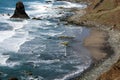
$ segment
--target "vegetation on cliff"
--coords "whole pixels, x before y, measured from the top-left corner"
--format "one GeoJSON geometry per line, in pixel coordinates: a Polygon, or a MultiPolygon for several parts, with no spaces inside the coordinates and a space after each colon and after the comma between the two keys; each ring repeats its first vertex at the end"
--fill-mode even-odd
{"type": "Polygon", "coordinates": [[[120,57],[119,60],[112,66],[110,70],[102,74],[97,80],[120,80],[120,57]]]}
{"type": "Polygon", "coordinates": [[[82,17],[77,15],[77,13],[74,17],[73,15],[71,18],[70,17],[68,21],[71,22],[78,24],[81,24],[81,21],[83,25],[84,22],[90,21],[105,25],[119,29],[120,29],[120,0],[89,0],[91,4],[90,4],[86,10],[86,14],[83,16],[82,17]]]}

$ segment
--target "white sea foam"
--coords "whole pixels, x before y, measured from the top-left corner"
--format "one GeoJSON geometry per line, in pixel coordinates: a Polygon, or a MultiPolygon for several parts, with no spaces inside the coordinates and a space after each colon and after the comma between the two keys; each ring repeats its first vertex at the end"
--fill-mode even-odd
{"type": "Polygon", "coordinates": [[[8,55],[4,55],[0,54],[0,66],[4,66],[13,67],[20,64],[19,62],[8,62],[8,60],[10,56],[8,55]]]}
{"type": "Polygon", "coordinates": [[[62,34],[64,31],[62,32],[52,32],[42,33],[40,34],[50,36],[54,37],[54,36],[62,34]]]}
{"type": "Polygon", "coordinates": [[[38,2],[31,2],[33,3],[28,3],[28,5],[29,7],[27,8],[34,9],[32,10],[28,10],[27,13],[31,15],[41,14],[40,13],[42,14],[43,13],[49,12],[48,11],[51,7],[53,5],[48,4],[50,5],[38,2]],[[34,12],[33,14],[33,10],[34,10],[34,12]]]}
{"type": "Polygon", "coordinates": [[[0,47],[1,47],[8,51],[12,51],[17,52],[19,49],[20,45],[21,45],[26,41],[28,40],[26,38],[28,37],[24,37],[22,38],[11,38],[4,40],[1,44],[0,42],[0,47]]]}
{"type": "Polygon", "coordinates": [[[41,63],[50,64],[61,61],[59,59],[55,59],[53,60],[41,60],[37,61],[33,60],[30,61],[30,60],[26,62],[32,62],[36,64],[41,63]]]}
{"type": "Polygon", "coordinates": [[[21,79],[24,80],[44,80],[44,78],[40,76],[37,76],[37,78],[34,76],[29,76],[23,77],[22,75],[21,79]]]}
{"type": "Polygon", "coordinates": [[[29,10],[28,9],[27,13],[33,16],[35,15],[35,17],[41,17],[39,16],[45,17],[49,16],[50,18],[50,16],[55,17],[56,16],[57,17],[62,16],[62,14],[58,15],[56,13],[57,10],[55,9],[60,7],[69,8],[77,7],[80,8],[84,8],[87,6],[85,5],[74,3],[69,2],[65,1],[54,1],[53,3],[49,4],[37,2],[29,2],[26,4],[30,7],[27,7],[34,10],[29,10]],[[34,11],[34,14],[33,12],[34,11]]]}
{"type": "Polygon", "coordinates": [[[84,8],[88,6],[84,5],[75,3],[73,3],[65,1],[57,1],[53,3],[53,7],[58,7],[71,8],[77,7],[80,8],[84,8]]]}
{"type": "Polygon", "coordinates": [[[20,62],[9,62],[8,61],[7,66],[12,68],[18,65],[20,65],[20,62]]]}
{"type": "Polygon", "coordinates": [[[70,72],[72,73],[65,75],[63,78],[59,79],[61,78],[55,79],[53,80],[66,80],[71,78],[79,74],[84,71],[87,67],[85,66],[79,66],[79,70],[78,70],[74,72],[70,72]]]}
{"type": "Polygon", "coordinates": [[[10,26],[13,26],[14,30],[19,29],[23,27],[27,24],[28,24],[28,21],[26,20],[22,20],[24,21],[18,21],[20,22],[14,21],[8,21],[8,22],[10,26]]]}
{"type": "Polygon", "coordinates": [[[2,16],[2,20],[0,20],[1,22],[6,23],[10,26],[14,27],[13,28],[13,30],[9,31],[0,31],[0,47],[3,48],[8,51],[13,51],[17,52],[18,51],[20,46],[25,42],[33,38],[29,38],[28,32],[27,32],[23,30],[19,31],[18,29],[20,29],[24,27],[26,27],[24,26],[30,22],[28,20],[14,21],[9,20],[9,17],[7,16],[2,16]],[[19,38],[19,35],[23,35],[21,36],[19,38]]]}
{"type": "Polygon", "coordinates": [[[0,31],[0,42],[4,41],[6,39],[11,37],[15,34],[15,30],[18,29],[22,28],[26,23],[27,25],[27,21],[21,22],[13,22],[8,20],[9,18],[9,16],[5,15],[1,17],[0,21],[4,23],[9,23],[7,24],[13,27],[13,30],[9,31],[0,31]]]}
{"type": "Polygon", "coordinates": [[[6,63],[9,57],[9,55],[1,55],[0,53],[0,65],[5,66],[8,64],[6,63]]]}
{"type": "Polygon", "coordinates": [[[0,31],[0,43],[4,41],[5,39],[9,38],[15,34],[13,31],[0,31]]]}

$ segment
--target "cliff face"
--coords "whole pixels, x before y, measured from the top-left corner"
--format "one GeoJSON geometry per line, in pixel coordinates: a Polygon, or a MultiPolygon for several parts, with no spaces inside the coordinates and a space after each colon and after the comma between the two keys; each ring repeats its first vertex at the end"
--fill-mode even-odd
{"type": "Polygon", "coordinates": [[[112,26],[117,29],[120,29],[120,0],[89,0],[90,4],[86,10],[86,14],[83,16],[82,17],[78,15],[77,14],[71,17],[71,19],[70,17],[68,21],[71,22],[78,24],[81,24],[81,21],[83,24],[83,21],[90,21],[105,25],[112,27],[112,26]]]}
{"type": "Polygon", "coordinates": [[[88,5],[88,10],[87,11],[91,10],[92,12],[95,11],[99,12],[100,11],[104,11],[113,9],[117,7],[118,6],[120,6],[120,0],[90,0],[91,4],[92,3],[89,7],[88,5]]]}
{"type": "Polygon", "coordinates": [[[90,0],[92,4],[89,6],[88,7],[86,10],[88,14],[85,15],[83,19],[87,18],[86,19],[88,20],[97,22],[101,24],[104,24],[110,26],[114,26],[116,28],[120,29],[120,0],[90,0]]]}
{"type": "Polygon", "coordinates": [[[110,70],[102,74],[97,80],[120,80],[120,58],[111,68],[110,70]]]}
{"type": "MultiPolygon", "coordinates": [[[[94,21],[98,23],[103,24],[110,26],[112,26],[117,29],[120,29],[120,0],[90,0],[92,4],[86,9],[87,13],[86,15],[81,18],[84,20],[94,21]]],[[[120,57],[119,59],[110,69],[110,70],[100,75],[100,77],[96,80],[120,80],[120,57]]]]}

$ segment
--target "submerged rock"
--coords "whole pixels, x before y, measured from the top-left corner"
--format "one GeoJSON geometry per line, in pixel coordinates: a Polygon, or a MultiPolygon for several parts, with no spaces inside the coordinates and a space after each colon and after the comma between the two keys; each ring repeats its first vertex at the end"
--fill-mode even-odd
{"type": "Polygon", "coordinates": [[[29,17],[25,11],[24,5],[23,2],[20,1],[16,3],[16,8],[14,13],[12,17],[11,15],[11,18],[20,18],[29,19],[29,17]]]}
{"type": "Polygon", "coordinates": [[[39,17],[37,18],[35,17],[31,19],[36,20],[43,20],[39,17]]]}
{"type": "Polygon", "coordinates": [[[19,80],[17,78],[13,77],[11,78],[7,80],[19,80]]]}
{"type": "Polygon", "coordinates": [[[61,44],[65,46],[68,46],[69,44],[69,42],[62,42],[61,44]]]}

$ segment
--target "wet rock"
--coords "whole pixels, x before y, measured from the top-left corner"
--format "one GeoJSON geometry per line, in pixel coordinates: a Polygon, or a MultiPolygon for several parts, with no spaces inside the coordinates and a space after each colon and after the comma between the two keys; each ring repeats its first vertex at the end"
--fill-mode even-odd
{"type": "Polygon", "coordinates": [[[70,36],[60,36],[57,38],[62,39],[74,39],[76,37],[70,36]]]}
{"type": "Polygon", "coordinates": [[[32,76],[34,74],[30,71],[24,71],[23,73],[28,76],[32,76]]]}
{"type": "Polygon", "coordinates": [[[29,17],[25,11],[24,5],[23,2],[20,1],[16,3],[16,8],[14,13],[12,17],[11,15],[11,18],[18,18],[29,19],[29,17]]]}
{"type": "Polygon", "coordinates": [[[31,19],[35,20],[41,20],[43,19],[39,18],[34,17],[34,18],[31,19]]]}
{"type": "Polygon", "coordinates": [[[65,46],[69,46],[69,42],[62,42],[61,44],[65,46]]]}
{"type": "Polygon", "coordinates": [[[18,80],[18,78],[13,77],[9,79],[7,80],[18,80]]]}
{"type": "Polygon", "coordinates": [[[47,3],[52,3],[52,1],[44,1],[47,3]]]}
{"type": "Polygon", "coordinates": [[[7,15],[10,16],[9,12],[7,15]]]}

